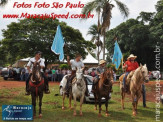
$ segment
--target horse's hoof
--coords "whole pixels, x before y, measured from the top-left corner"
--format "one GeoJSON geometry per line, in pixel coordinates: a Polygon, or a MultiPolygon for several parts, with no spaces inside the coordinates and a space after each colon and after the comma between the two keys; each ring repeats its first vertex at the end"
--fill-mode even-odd
{"type": "Polygon", "coordinates": [[[63,110],[66,108],[62,107],[62,111],[63,110]]]}
{"type": "Polygon", "coordinates": [[[43,117],[42,116],[42,114],[39,114],[39,118],[43,117]]]}
{"type": "Polygon", "coordinates": [[[97,110],[97,107],[95,107],[94,110],[97,110]]]}
{"type": "Polygon", "coordinates": [[[83,116],[83,113],[80,113],[80,116],[83,116]]]}
{"type": "Polygon", "coordinates": [[[101,117],[101,114],[98,114],[98,117],[101,117]]]}
{"type": "Polygon", "coordinates": [[[133,112],[133,116],[136,116],[136,112],[133,112]]]}
{"type": "Polygon", "coordinates": [[[73,116],[76,116],[76,113],[73,113],[73,116]]]}
{"type": "Polygon", "coordinates": [[[105,114],[107,117],[111,115],[108,113],[105,114]]]}
{"type": "Polygon", "coordinates": [[[68,108],[71,110],[74,108],[70,107],[68,108]]]}

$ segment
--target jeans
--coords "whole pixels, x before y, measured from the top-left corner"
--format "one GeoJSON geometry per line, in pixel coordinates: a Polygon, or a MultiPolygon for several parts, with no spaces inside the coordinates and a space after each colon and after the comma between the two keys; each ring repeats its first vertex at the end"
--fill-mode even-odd
{"type": "Polygon", "coordinates": [[[52,74],[51,81],[53,81],[54,82],[56,78],[56,74],[52,74]]]}
{"type": "Polygon", "coordinates": [[[130,72],[126,72],[124,77],[123,78],[123,85],[125,89],[126,87],[125,80],[128,75],[130,72]]]}
{"type": "Polygon", "coordinates": [[[146,94],[145,85],[143,83],[142,88],[143,100],[143,107],[146,107],[146,94]]]}
{"type": "Polygon", "coordinates": [[[25,73],[25,81],[26,81],[29,75],[29,73],[25,73]]]}

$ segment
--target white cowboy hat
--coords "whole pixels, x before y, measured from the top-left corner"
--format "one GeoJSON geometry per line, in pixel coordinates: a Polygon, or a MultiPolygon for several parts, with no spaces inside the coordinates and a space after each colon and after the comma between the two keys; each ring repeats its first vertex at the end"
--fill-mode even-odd
{"type": "Polygon", "coordinates": [[[106,63],[106,61],[104,60],[100,60],[99,65],[106,63]]]}
{"type": "Polygon", "coordinates": [[[132,53],[127,59],[133,58],[136,59],[137,57],[138,56],[134,56],[132,53]]]}

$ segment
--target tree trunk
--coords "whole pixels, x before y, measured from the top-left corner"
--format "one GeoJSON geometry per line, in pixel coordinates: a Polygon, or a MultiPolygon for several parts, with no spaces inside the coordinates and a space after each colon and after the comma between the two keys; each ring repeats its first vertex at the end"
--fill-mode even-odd
{"type": "Polygon", "coordinates": [[[103,40],[103,60],[105,60],[105,31],[104,29],[103,40]]]}

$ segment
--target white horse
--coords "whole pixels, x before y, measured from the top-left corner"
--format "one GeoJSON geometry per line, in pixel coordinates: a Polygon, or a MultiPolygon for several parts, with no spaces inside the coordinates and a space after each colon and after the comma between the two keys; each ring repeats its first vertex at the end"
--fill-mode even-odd
{"type": "Polygon", "coordinates": [[[77,107],[76,100],[78,98],[80,98],[80,115],[82,116],[83,115],[82,112],[82,106],[85,95],[86,90],[86,86],[84,78],[83,71],[82,69],[78,68],[76,73],[76,77],[72,82],[72,91],[74,102],[74,111],[73,115],[76,116],[76,105],[77,107]]]}
{"type": "MultiPolygon", "coordinates": [[[[72,84],[72,92],[69,93],[69,108],[72,109],[71,104],[71,100],[73,95],[74,101],[74,114],[72,115],[76,116],[76,99],[79,98],[80,98],[80,114],[82,117],[82,105],[85,95],[86,89],[86,85],[84,79],[83,70],[79,68],[78,68],[76,72],[76,77],[73,79],[72,84]]],[[[68,77],[67,74],[66,76],[64,76],[61,82],[62,84],[62,90],[63,96],[62,107],[63,111],[65,109],[64,105],[64,101],[66,94],[65,95],[66,91],[66,87],[65,89],[68,77]]]]}

